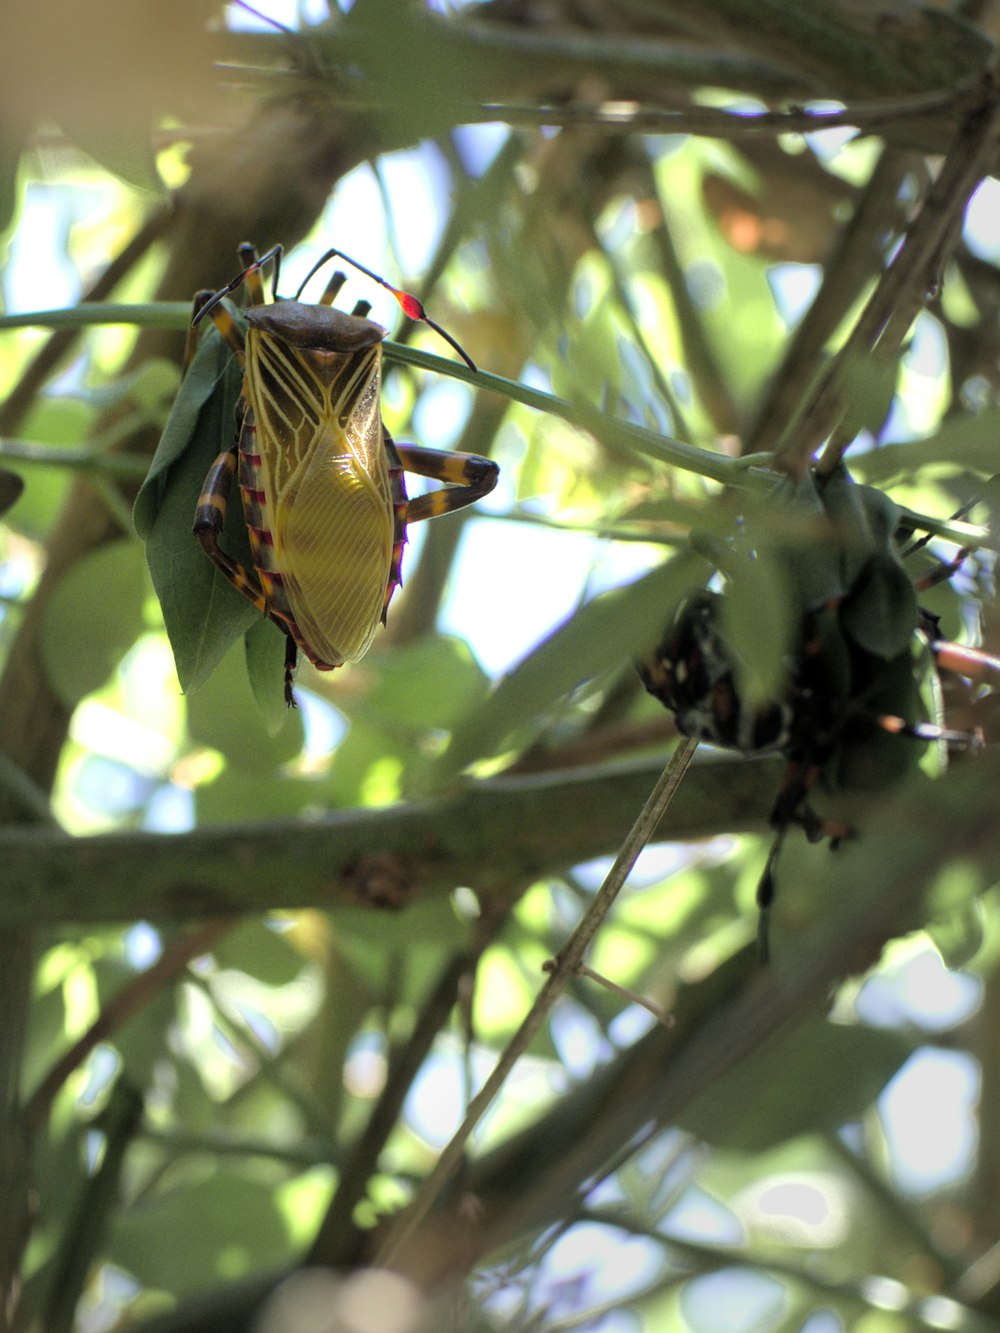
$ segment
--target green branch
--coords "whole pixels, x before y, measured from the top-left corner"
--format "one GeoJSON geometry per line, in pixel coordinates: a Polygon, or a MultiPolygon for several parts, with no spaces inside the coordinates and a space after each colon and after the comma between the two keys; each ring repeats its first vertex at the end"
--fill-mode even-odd
{"type": "MultiPolygon", "coordinates": [[[[662,769],[662,754],[649,760],[564,773],[471,782],[445,798],[384,808],[343,811],[312,821],[287,820],[197,829],[181,836],[128,832],[74,839],[51,829],[11,827],[0,831],[0,920],[4,925],[145,919],[157,921],[288,909],[385,906],[365,898],[368,871],[384,880],[387,860],[394,866],[404,900],[424,901],[448,895],[460,884],[485,893],[561,871],[574,864],[616,851],[662,769]]],[[[780,760],[719,759],[693,765],[670,811],[670,836],[680,840],[710,836],[720,831],[764,830],[769,802],[778,780],[780,760]]]]}

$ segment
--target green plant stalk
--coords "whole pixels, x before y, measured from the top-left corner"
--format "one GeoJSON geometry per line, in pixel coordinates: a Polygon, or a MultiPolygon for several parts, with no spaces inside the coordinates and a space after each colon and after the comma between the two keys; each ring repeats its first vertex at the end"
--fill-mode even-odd
{"type": "MultiPolygon", "coordinates": [[[[572,402],[482,370],[473,371],[458,362],[391,341],[384,344],[386,361],[425,369],[501,395],[511,401],[554,416],[591,433],[612,448],[641,455],[668,467],[676,467],[724,485],[761,494],[767,494],[775,485],[776,475],[769,465],[769,453],[734,458],[683,443],[634,424],[617,421],[588,404],[572,402]]],[[[0,317],[0,329],[43,326],[53,328],[80,327],[88,325],[129,324],[170,329],[186,329],[190,322],[190,304],[174,302],[152,302],[145,305],[98,304],[0,317]]],[[[1000,550],[1000,540],[984,527],[936,518],[902,510],[910,525],[961,545],[1000,550]]]]}

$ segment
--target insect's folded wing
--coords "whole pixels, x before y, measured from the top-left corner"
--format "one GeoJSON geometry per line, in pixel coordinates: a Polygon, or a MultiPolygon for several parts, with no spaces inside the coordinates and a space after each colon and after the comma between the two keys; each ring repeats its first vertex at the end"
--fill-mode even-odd
{"type": "Polygon", "coordinates": [[[381,621],[392,550],[393,526],[382,476],[370,477],[351,455],[321,456],[317,453],[294,494],[281,503],[275,534],[275,553],[291,608],[302,635],[316,655],[331,666],[363,657],[381,621]]]}

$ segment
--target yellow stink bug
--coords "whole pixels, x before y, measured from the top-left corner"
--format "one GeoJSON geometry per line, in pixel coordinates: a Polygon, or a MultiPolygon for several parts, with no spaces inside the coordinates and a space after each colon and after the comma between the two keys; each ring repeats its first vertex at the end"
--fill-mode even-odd
{"type": "MultiPolygon", "coordinates": [[[[369,303],[360,301],[349,314],[332,306],[346,278],[336,271],[318,304],[276,295],[281,249],[277,246],[258,260],[251,246],[240,249],[246,267],[232,282],[200,303],[193,324],[209,316],[244,367],[235,440],[218,455],[207,474],[195,513],[194,533],[205,552],[233,587],[286,633],[285,698],[293,704],[291,681],[299,649],[322,671],[361,659],[370,646],[399,580],[407,524],[460,509],[492,491],[499,471],[490,459],[394,442],[381,419],[382,327],[367,318],[369,303]],[[237,474],[250,542],[250,564],[233,557],[220,544],[233,476],[237,474]],[[444,488],[408,501],[402,479],[406,470],[446,483],[444,488]],[[222,299],[242,286],[250,294],[243,331],[222,299]],[[274,301],[265,305],[261,268],[274,260],[274,301]]],[[[427,322],[476,370],[455,340],[429,318],[420,303],[337,250],[328,250],[304,281],[330,260],[339,257],[394,293],[407,316],[427,322]]]]}

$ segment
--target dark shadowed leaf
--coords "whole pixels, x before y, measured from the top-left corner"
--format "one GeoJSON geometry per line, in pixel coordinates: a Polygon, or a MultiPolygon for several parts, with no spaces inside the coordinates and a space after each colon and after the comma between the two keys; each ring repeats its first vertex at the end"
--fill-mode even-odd
{"type": "Polygon", "coordinates": [[[143,607],[149,589],[139,546],[127,538],[97,550],[71,569],[63,578],[47,605],[41,638],[43,658],[51,684],[65,704],[71,707],[105,683],[143,628],[143,607]]]}
{"type": "Polygon", "coordinates": [[[217,668],[188,702],[188,725],[193,740],[222,752],[230,762],[251,771],[259,770],[265,775],[295,757],[302,748],[303,724],[297,711],[288,709],[288,719],[278,735],[268,736],[260,724],[260,714],[246,673],[242,643],[233,645],[221,660],[217,668]]]}
{"type": "Polygon", "coordinates": [[[798,1135],[831,1132],[861,1115],[911,1054],[912,1044],[899,1032],[818,1021],[801,1026],[791,1037],[773,1043],[717,1082],[709,1094],[702,1097],[681,1117],[683,1126],[708,1142],[747,1152],[762,1152],[798,1135]]]}
{"type": "Polygon", "coordinates": [[[149,1286],[184,1293],[223,1279],[259,1272],[290,1252],[291,1240],[270,1180],[253,1180],[243,1173],[206,1167],[205,1172],[171,1190],[162,1191],[122,1215],[109,1240],[106,1257],[149,1286]],[[207,1233],[214,1237],[212,1245],[204,1243],[207,1233]],[[219,1268],[225,1255],[225,1269],[219,1268]]]}
{"type": "MultiPolygon", "coordinates": [[[[232,645],[261,616],[215,569],[192,534],[193,515],[209,468],[219,452],[231,443],[235,428],[234,412],[242,379],[237,361],[212,326],[204,334],[182,384],[133,514],[138,532],[145,538],[147,560],[170,640],[182,689],[187,693],[201,687],[232,645]]],[[[250,564],[250,552],[238,490],[228,502],[223,545],[240,563],[250,564]]]]}

